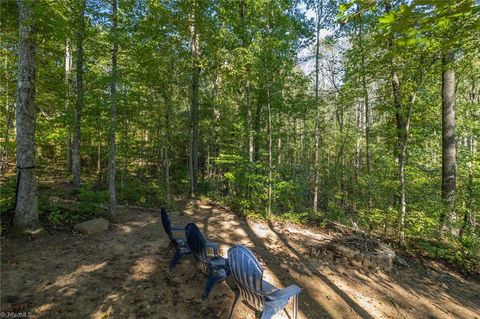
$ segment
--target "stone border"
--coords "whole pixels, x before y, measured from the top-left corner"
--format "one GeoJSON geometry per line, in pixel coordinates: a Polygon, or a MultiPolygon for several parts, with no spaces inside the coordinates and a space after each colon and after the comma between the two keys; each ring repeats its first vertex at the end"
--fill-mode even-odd
{"type": "Polygon", "coordinates": [[[367,268],[371,270],[382,270],[387,272],[392,270],[394,260],[396,255],[394,251],[386,245],[380,244],[376,251],[365,253],[350,248],[342,244],[330,242],[319,250],[320,251],[316,255],[317,259],[321,255],[334,262],[340,261],[345,264],[351,263],[355,265],[367,268]]]}

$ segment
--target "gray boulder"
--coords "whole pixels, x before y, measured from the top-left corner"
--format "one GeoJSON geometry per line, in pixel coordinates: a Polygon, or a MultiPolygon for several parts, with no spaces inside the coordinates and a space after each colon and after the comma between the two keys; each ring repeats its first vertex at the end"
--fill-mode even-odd
{"type": "Polygon", "coordinates": [[[74,226],[74,230],[75,230],[86,235],[92,235],[96,234],[101,233],[107,230],[109,226],[109,222],[106,219],[102,218],[97,218],[80,223],[74,226]]]}

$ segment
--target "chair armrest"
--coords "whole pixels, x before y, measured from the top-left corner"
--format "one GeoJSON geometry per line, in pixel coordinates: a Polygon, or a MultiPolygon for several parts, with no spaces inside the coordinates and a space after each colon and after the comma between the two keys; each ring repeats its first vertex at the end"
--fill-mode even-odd
{"type": "Polygon", "coordinates": [[[172,234],[175,238],[179,238],[184,236],[183,231],[184,233],[185,228],[183,227],[171,227],[172,234]],[[182,232],[182,234],[179,234],[179,232],[182,232]]]}
{"type": "Polygon", "coordinates": [[[301,288],[294,284],[286,288],[278,290],[266,295],[265,297],[269,300],[274,301],[272,300],[286,299],[298,294],[301,292],[301,288]]]}
{"type": "Polygon", "coordinates": [[[222,257],[214,257],[210,259],[209,258],[208,263],[210,268],[214,270],[223,269],[228,270],[228,264],[227,262],[228,260],[222,257]]]}
{"type": "Polygon", "coordinates": [[[206,243],[206,247],[207,249],[210,248],[213,250],[214,254],[214,256],[218,256],[218,253],[219,247],[218,243],[211,242],[207,241],[206,243]]]}

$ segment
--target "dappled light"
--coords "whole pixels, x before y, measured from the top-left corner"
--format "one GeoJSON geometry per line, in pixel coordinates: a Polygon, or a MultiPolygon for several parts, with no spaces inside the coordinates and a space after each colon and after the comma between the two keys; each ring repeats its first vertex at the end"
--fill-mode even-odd
{"type": "MultiPolygon", "coordinates": [[[[34,240],[31,247],[19,247],[16,241],[7,239],[2,242],[2,295],[7,297],[7,307],[20,307],[33,313],[39,318],[48,318],[56,314],[66,318],[122,318],[132,313],[149,317],[161,313],[159,317],[188,319],[199,313],[204,317],[226,318],[232,305],[236,289],[230,280],[217,284],[206,302],[200,299],[206,279],[201,275],[190,278],[195,265],[190,258],[184,258],[172,271],[168,271],[169,255],[165,255],[168,242],[161,225],[158,211],[123,209],[119,210],[118,221],[107,233],[91,238],[76,234],[60,234],[34,240]],[[35,273],[31,272],[28,262],[37,249],[48,243],[55,243],[49,250],[49,258],[40,258],[35,273]],[[36,295],[28,297],[27,287],[35,288],[36,295]],[[21,282],[28,282],[29,286],[22,285],[21,282]]],[[[346,314],[350,318],[381,318],[388,314],[393,317],[400,315],[421,317],[432,313],[439,318],[448,318],[452,313],[458,318],[472,318],[479,309],[474,291],[463,278],[438,273],[438,276],[448,276],[448,286],[443,286],[433,278],[416,278],[416,272],[408,268],[390,273],[368,272],[328,261],[318,264],[308,254],[310,244],[324,244],[330,237],[312,228],[291,224],[246,220],[229,211],[209,205],[201,205],[193,209],[187,208],[184,214],[170,214],[173,225],[184,225],[193,221],[203,230],[207,239],[219,243],[220,255],[225,256],[228,249],[234,244],[242,244],[252,249],[265,269],[265,280],[280,288],[297,283],[302,289],[299,301],[299,318],[343,318],[346,314]],[[457,295],[461,291],[462,299],[457,295]]],[[[254,312],[244,304],[238,307],[235,318],[254,318],[254,312]]],[[[290,318],[284,311],[273,318],[290,318]]],[[[290,303],[286,313],[291,313],[290,303]]]]}
{"type": "Polygon", "coordinates": [[[480,0],[77,0],[65,1],[0,0],[0,318],[131,319],[480,319],[480,0]]]}
{"type": "Polygon", "coordinates": [[[144,256],[137,260],[135,263],[128,272],[131,275],[128,279],[136,281],[145,280],[149,278],[152,273],[156,270],[157,264],[156,266],[157,260],[157,259],[152,256],[144,256]]]}

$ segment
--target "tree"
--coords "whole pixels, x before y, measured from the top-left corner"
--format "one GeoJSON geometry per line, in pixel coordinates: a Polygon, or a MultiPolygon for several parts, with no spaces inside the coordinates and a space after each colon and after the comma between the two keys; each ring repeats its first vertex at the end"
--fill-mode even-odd
{"type": "Polygon", "coordinates": [[[451,229],[453,216],[455,208],[456,174],[456,153],[455,130],[455,72],[453,68],[454,56],[454,52],[448,52],[443,54],[442,59],[442,122],[442,198],[445,203],[446,208],[441,217],[442,226],[443,230],[451,229]]]}
{"type": "Polygon", "coordinates": [[[198,159],[199,137],[198,124],[199,126],[199,93],[200,67],[200,50],[199,27],[201,16],[200,5],[199,0],[194,0],[190,23],[191,41],[192,67],[192,88],[191,92],[190,127],[191,140],[190,151],[190,192],[192,199],[197,195],[198,173],[198,159]]]}
{"type": "Polygon", "coordinates": [[[315,143],[314,166],[314,179],[313,202],[313,209],[316,211],[318,208],[319,177],[319,162],[320,142],[321,126],[320,121],[321,112],[320,114],[319,97],[319,84],[320,62],[320,32],[322,27],[321,22],[323,18],[323,1],[318,1],[317,7],[315,11],[316,15],[316,28],[315,32],[316,36],[315,51],[315,107],[317,110],[315,125],[315,143]]]}
{"type": "MultiPolygon", "coordinates": [[[[69,39],[67,39],[65,47],[65,84],[66,88],[65,97],[65,108],[67,112],[70,107],[71,83],[72,58],[71,45],[69,39]]],[[[72,172],[72,161],[71,140],[71,136],[68,132],[66,142],[66,168],[68,172],[72,172]]]]}
{"type": "Polygon", "coordinates": [[[33,14],[33,4],[29,1],[19,1],[19,46],[18,79],[16,103],[16,125],[17,161],[17,186],[14,225],[20,230],[36,227],[39,223],[37,201],[37,187],[35,171],[35,126],[36,122],[35,95],[35,38],[33,14]]]}
{"type": "Polygon", "coordinates": [[[118,41],[117,10],[117,0],[112,0],[112,33],[113,45],[111,63],[112,63],[110,93],[110,117],[109,140],[108,178],[109,202],[109,213],[113,218],[116,214],[116,187],[115,183],[116,169],[116,116],[117,94],[117,80],[118,82],[117,67],[118,41]]]}
{"type": "Polygon", "coordinates": [[[77,54],[76,59],[76,103],[74,121],[73,151],[72,163],[73,183],[74,191],[78,191],[80,184],[81,161],[80,156],[81,132],[81,114],[84,102],[83,75],[83,41],[85,29],[84,12],[85,10],[86,0],[79,0],[78,27],[76,34],[76,50],[77,54]]]}

